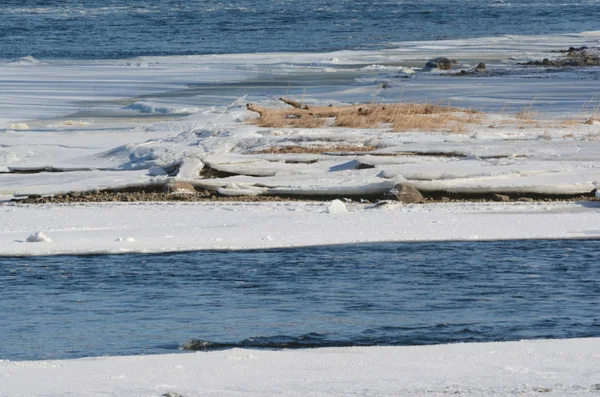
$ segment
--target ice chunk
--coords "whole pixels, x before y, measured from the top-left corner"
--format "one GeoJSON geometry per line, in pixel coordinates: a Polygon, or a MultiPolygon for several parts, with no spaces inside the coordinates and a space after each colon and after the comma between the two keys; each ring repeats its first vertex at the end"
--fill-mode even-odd
{"type": "Polygon", "coordinates": [[[185,157],[187,158],[182,159],[180,167],[178,172],[177,177],[182,178],[189,179],[198,178],[200,172],[204,166],[203,162],[197,158],[189,157],[185,157]]]}
{"type": "Polygon", "coordinates": [[[229,183],[224,187],[217,189],[217,193],[227,196],[256,196],[265,193],[268,189],[258,187],[251,185],[239,183],[229,183]]]}
{"type": "Polygon", "coordinates": [[[148,169],[148,175],[151,176],[161,176],[168,175],[168,174],[163,167],[157,166],[153,166],[148,169]]]}
{"type": "Polygon", "coordinates": [[[25,240],[28,242],[49,242],[53,241],[42,232],[37,232],[32,234],[25,240]]]}

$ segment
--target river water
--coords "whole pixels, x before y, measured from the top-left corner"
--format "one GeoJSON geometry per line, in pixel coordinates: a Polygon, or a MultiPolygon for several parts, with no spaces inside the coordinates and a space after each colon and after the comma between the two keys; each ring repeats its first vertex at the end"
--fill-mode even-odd
{"type": "Polygon", "coordinates": [[[277,348],[340,346],[408,345],[600,336],[600,240],[566,241],[443,242],[375,244],[249,251],[211,251],[174,254],[24,257],[2,257],[0,264],[0,359],[37,359],[178,352],[183,348],[207,350],[236,347],[277,348]]]}
{"type": "Polygon", "coordinates": [[[172,55],[265,52],[308,52],[364,48],[382,48],[399,41],[416,40],[453,39],[521,34],[550,34],[598,30],[600,0],[453,0],[264,0],[259,2],[246,0],[140,0],[135,2],[123,0],[3,0],[0,5],[0,60],[29,56],[44,59],[92,59],[123,58],[145,55],[172,55]]]}

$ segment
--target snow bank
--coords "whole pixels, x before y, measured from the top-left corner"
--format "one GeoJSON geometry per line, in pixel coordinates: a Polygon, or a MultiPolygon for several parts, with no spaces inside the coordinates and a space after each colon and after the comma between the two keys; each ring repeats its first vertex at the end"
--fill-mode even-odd
{"type": "Polygon", "coordinates": [[[334,348],[277,351],[236,349],[222,351],[148,356],[111,357],[58,361],[0,362],[1,397],[23,396],[32,397],[70,395],[92,397],[117,396],[140,397],[168,395],[189,397],[203,395],[263,397],[274,396],[439,396],[455,395],[468,396],[538,396],[542,394],[569,396],[590,396],[600,391],[600,368],[598,362],[600,338],[584,339],[523,341],[515,342],[402,347],[334,348]]]}

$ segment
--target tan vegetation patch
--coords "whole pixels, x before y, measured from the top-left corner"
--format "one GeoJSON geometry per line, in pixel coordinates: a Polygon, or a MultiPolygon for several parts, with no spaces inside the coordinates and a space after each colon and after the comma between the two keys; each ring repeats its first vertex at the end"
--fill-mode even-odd
{"type": "Polygon", "coordinates": [[[336,127],[359,128],[375,128],[387,126],[392,126],[394,131],[408,131],[412,130],[429,131],[436,131],[445,130],[453,132],[459,132],[464,130],[466,124],[480,122],[482,118],[482,113],[472,110],[467,110],[449,106],[430,104],[398,103],[390,104],[369,104],[342,106],[307,106],[282,98],[285,103],[290,104],[295,107],[279,109],[266,108],[251,104],[247,105],[248,110],[258,113],[261,117],[248,121],[259,126],[275,128],[292,127],[315,128],[320,127],[328,123],[336,127]]]}
{"type": "Polygon", "coordinates": [[[258,119],[250,121],[261,127],[270,128],[282,128],[286,127],[301,128],[318,128],[323,126],[326,120],[324,119],[316,118],[309,115],[282,115],[275,112],[267,112],[258,119]]]}
{"type": "Polygon", "coordinates": [[[338,145],[338,146],[329,147],[315,146],[293,146],[271,147],[255,153],[262,154],[316,154],[340,152],[371,152],[379,148],[372,146],[338,145]]]}

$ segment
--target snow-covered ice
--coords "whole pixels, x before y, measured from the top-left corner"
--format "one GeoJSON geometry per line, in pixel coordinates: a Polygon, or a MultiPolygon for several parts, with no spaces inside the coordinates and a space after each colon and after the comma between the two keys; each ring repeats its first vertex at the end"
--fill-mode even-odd
{"type": "Polygon", "coordinates": [[[0,362],[0,397],[77,396],[96,397],[105,396],[156,397],[170,393],[190,397],[203,395],[218,396],[377,396],[526,396],[553,395],[560,396],[593,396],[600,390],[600,338],[530,341],[402,347],[334,348],[277,351],[236,349],[223,351],[147,356],[107,357],[61,361],[0,362]]]}
{"type": "Polygon", "coordinates": [[[444,190],[454,193],[504,192],[555,194],[584,194],[593,191],[592,181],[600,179],[598,127],[584,122],[592,117],[598,101],[594,83],[600,72],[593,68],[560,71],[518,66],[516,62],[556,55],[550,51],[577,45],[597,45],[600,33],[590,32],[577,35],[518,36],[450,41],[399,43],[397,49],[374,51],[341,51],[329,54],[235,54],[229,55],[143,58],[145,69],[123,67],[123,61],[46,61],[24,65],[0,61],[0,73],[7,77],[0,82],[0,170],[9,170],[0,174],[0,196],[4,198],[34,194],[58,194],[73,190],[101,189],[165,183],[169,175],[230,195],[252,194],[313,195],[378,195],[399,179],[411,181],[422,190],[444,190]],[[414,101],[446,103],[487,112],[481,121],[459,133],[448,131],[394,132],[385,127],[370,130],[326,127],[317,129],[259,128],[244,121],[255,116],[243,107],[248,101],[268,106],[282,106],[275,98],[284,95],[305,99],[311,104],[414,101]],[[448,54],[464,63],[486,60],[490,75],[463,77],[425,73],[416,66],[439,54],[448,54]],[[292,146],[335,149],[335,145],[371,146],[377,149],[368,153],[329,153],[301,155],[275,155],[262,152],[270,148],[292,146]],[[198,175],[205,164],[232,177],[208,180],[198,175]],[[513,115],[526,108],[539,115],[539,120],[518,120],[513,115]],[[60,176],[34,172],[43,170],[64,171],[60,176]],[[411,78],[400,78],[411,70],[411,78]]]}
{"type": "Polygon", "coordinates": [[[387,205],[373,206],[356,203],[339,203],[334,205],[330,202],[279,202],[139,203],[0,205],[0,255],[29,255],[86,253],[162,252],[213,249],[241,249],[399,241],[484,240],[513,239],[600,238],[600,204],[591,202],[571,203],[474,203],[404,204],[390,201],[387,205]],[[44,244],[29,244],[23,242],[33,230],[44,230],[54,241],[44,244]],[[135,239],[135,244],[124,244],[120,239],[128,237],[135,239]],[[348,211],[341,214],[343,205],[348,211]]]}

